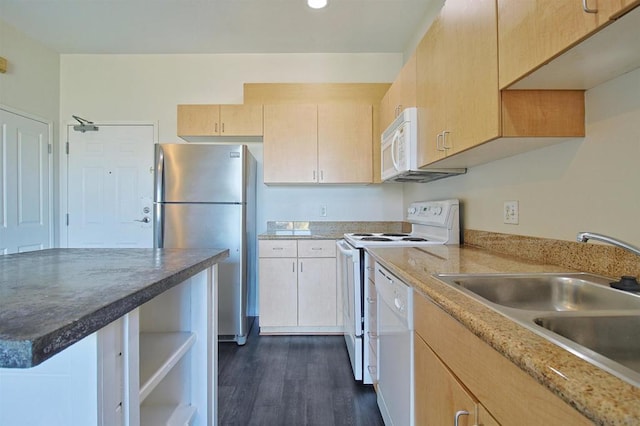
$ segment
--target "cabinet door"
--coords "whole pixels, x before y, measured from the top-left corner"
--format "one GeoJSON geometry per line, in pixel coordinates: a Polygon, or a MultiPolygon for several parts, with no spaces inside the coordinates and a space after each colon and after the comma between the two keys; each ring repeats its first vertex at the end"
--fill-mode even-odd
{"type": "Polygon", "coordinates": [[[297,326],[297,297],[297,258],[259,258],[259,267],[260,299],[259,297],[260,326],[297,326]]]}
{"type": "Polygon", "coordinates": [[[495,0],[459,0],[445,3],[441,11],[440,20],[442,25],[444,42],[443,49],[439,51],[445,64],[446,77],[442,80],[447,84],[444,95],[444,102],[446,114],[446,126],[442,141],[447,156],[500,136],[500,102],[498,86],[498,72],[497,19],[495,0]]]}
{"type": "Polygon", "coordinates": [[[298,260],[299,267],[298,280],[298,325],[303,326],[336,326],[336,258],[304,258],[298,260]]]}
{"type": "Polygon", "coordinates": [[[404,65],[400,73],[399,78],[400,84],[398,101],[399,111],[401,111],[407,108],[416,106],[416,77],[417,55],[415,51],[404,65]]]}
{"type": "Polygon", "coordinates": [[[317,168],[317,129],[318,125],[316,105],[280,104],[278,105],[264,105],[264,136],[263,140],[264,160],[264,183],[318,183],[317,168]]]}
{"type": "Polygon", "coordinates": [[[320,173],[320,183],[371,183],[373,179],[373,144],[372,133],[373,129],[372,114],[372,106],[363,104],[323,104],[318,106],[318,161],[320,173]]]}
{"type": "Polygon", "coordinates": [[[416,335],[414,348],[415,352],[415,378],[415,423],[419,425],[440,425],[453,424],[457,412],[464,411],[469,414],[459,416],[458,425],[463,426],[475,425],[476,401],[457,380],[418,335],[416,335]]]}
{"type": "Polygon", "coordinates": [[[478,413],[477,426],[498,426],[500,425],[486,409],[485,407],[478,403],[478,413]]]}
{"type": "Polygon", "coordinates": [[[220,109],[219,105],[178,105],[177,110],[177,132],[178,136],[206,136],[219,135],[219,113],[220,109]]]}
{"type": "Polygon", "coordinates": [[[263,110],[262,105],[220,105],[220,134],[227,136],[263,136],[263,110]]]}
{"type": "Polygon", "coordinates": [[[379,115],[380,119],[380,129],[382,133],[392,122],[395,118],[396,108],[393,98],[394,85],[392,84],[391,86],[385,94],[380,104],[380,111],[379,115]]]}
{"type": "Polygon", "coordinates": [[[445,109],[446,97],[446,91],[452,86],[447,79],[444,60],[446,47],[444,44],[442,23],[440,19],[436,19],[431,26],[419,44],[416,51],[416,101],[418,109],[418,167],[423,166],[437,160],[444,158],[445,152],[439,145],[439,134],[444,130],[446,121],[445,109]]]}
{"type": "Polygon", "coordinates": [[[621,8],[619,0],[586,0],[587,6],[597,12],[591,14],[583,9],[583,2],[579,0],[498,0],[498,13],[500,88],[504,88],[526,75],[586,37],[601,26],[607,24],[611,15],[621,8]]]}

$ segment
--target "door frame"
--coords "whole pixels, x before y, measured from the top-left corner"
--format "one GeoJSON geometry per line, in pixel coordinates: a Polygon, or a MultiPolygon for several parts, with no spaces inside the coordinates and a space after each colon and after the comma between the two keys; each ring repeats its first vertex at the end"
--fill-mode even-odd
{"type": "MultiPolygon", "coordinates": [[[[68,158],[66,152],[66,147],[69,140],[69,132],[73,126],[79,123],[74,120],[68,120],[61,128],[61,141],[58,145],[60,178],[59,182],[60,196],[59,213],[60,247],[68,247],[68,236],[66,218],[68,211],[68,197],[69,193],[68,189],[69,185],[68,178],[68,158]]],[[[153,127],[153,137],[154,145],[159,143],[158,138],[159,121],[97,121],[93,123],[98,127],[102,126],[137,126],[144,125],[153,127]]]]}
{"type": "Polygon", "coordinates": [[[54,122],[43,117],[11,107],[5,104],[0,103],[0,109],[12,114],[18,115],[30,120],[36,121],[46,125],[47,127],[49,152],[48,159],[48,175],[49,183],[48,194],[49,210],[48,214],[49,230],[49,247],[52,248],[56,247],[55,242],[55,226],[54,213],[57,205],[54,201],[54,188],[56,184],[53,177],[55,176],[53,168],[54,164],[54,158],[56,151],[56,144],[53,137],[54,122]]]}

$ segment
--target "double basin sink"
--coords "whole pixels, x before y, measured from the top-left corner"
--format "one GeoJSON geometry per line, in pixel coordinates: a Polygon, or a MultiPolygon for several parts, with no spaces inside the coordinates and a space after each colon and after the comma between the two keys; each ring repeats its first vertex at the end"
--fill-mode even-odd
{"type": "Polygon", "coordinates": [[[635,386],[640,387],[640,295],[609,288],[610,279],[585,273],[541,273],[537,274],[436,274],[437,278],[516,322],[546,339],[635,386]]]}

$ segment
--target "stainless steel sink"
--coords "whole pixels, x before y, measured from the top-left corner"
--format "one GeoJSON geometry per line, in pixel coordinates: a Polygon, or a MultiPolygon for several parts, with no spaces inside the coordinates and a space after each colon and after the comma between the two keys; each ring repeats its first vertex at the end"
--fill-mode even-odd
{"type": "Polygon", "coordinates": [[[436,274],[435,277],[551,342],[560,346],[587,361],[640,388],[640,295],[609,288],[612,279],[585,273],[536,273],[530,274],[436,274]]]}
{"type": "Polygon", "coordinates": [[[608,285],[611,280],[595,275],[577,273],[575,274],[503,274],[453,275],[439,274],[438,278],[465,291],[495,304],[517,309],[543,311],[574,311],[610,309],[640,309],[640,297],[629,297],[629,295],[610,288],[608,285]]]}
{"type": "Polygon", "coordinates": [[[640,315],[622,315],[610,316],[555,316],[535,318],[534,323],[548,330],[596,353],[606,358],[614,361],[637,373],[640,373],[640,315]]]}

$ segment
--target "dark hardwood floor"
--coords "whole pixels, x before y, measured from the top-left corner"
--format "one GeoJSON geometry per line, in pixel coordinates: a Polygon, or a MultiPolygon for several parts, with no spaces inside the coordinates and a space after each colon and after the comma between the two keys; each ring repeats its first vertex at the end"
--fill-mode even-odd
{"type": "Polygon", "coordinates": [[[350,425],[374,426],[384,424],[377,407],[375,391],[372,386],[359,384],[354,381],[343,336],[258,336],[258,322],[255,321],[246,345],[240,347],[234,343],[219,343],[218,416],[220,425],[311,425],[315,426],[350,425]]]}

